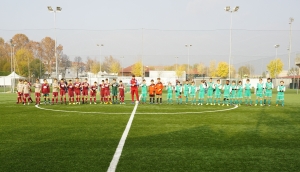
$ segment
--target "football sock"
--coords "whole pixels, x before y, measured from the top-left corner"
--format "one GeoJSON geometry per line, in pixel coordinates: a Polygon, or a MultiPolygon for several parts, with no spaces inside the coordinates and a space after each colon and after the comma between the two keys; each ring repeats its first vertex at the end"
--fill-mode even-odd
{"type": "Polygon", "coordinates": [[[66,98],[64,98],[64,102],[66,103],[66,98]]]}
{"type": "Polygon", "coordinates": [[[188,103],[188,97],[186,97],[186,103],[188,103]]]}
{"type": "Polygon", "coordinates": [[[256,98],[256,104],[258,104],[258,100],[256,98]]]}
{"type": "Polygon", "coordinates": [[[96,96],[94,99],[94,104],[96,101],[96,96]]]}
{"type": "Polygon", "coordinates": [[[160,98],[160,103],[162,103],[162,98],[160,98]]]}
{"type": "Polygon", "coordinates": [[[284,100],[282,100],[282,106],[284,106],[284,100]]]}
{"type": "Polygon", "coordinates": [[[262,100],[260,100],[260,104],[262,104],[262,100]]]}
{"type": "Polygon", "coordinates": [[[266,104],[266,99],[264,99],[264,104],[266,104]]]}
{"type": "Polygon", "coordinates": [[[269,106],[271,104],[271,100],[269,98],[268,103],[269,106]]]}

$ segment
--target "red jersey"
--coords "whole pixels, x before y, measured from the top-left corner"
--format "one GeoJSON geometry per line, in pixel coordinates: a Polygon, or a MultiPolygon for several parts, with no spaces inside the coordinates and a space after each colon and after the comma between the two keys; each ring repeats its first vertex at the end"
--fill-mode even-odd
{"type": "Polygon", "coordinates": [[[65,90],[66,86],[66,84],[64,83],[59,83],[59,86],[60,90],[65,90]]]}
{"type": "Polygon", "coordinates": [[[80,91],[81,83],[79,82],[75,82],[74,85],[75,89],[74,87],[75,91],[80,91]]]}
{"type": "Polygon", "coordinates": [[[110,84],[108,83],[104,83],[104,86],[105,90],[110,90],[110,84]]]}
{"type": "Polygon", "coordinates": [[[125,87],[123,84],[120,84],[119,87],[119,91],[120,95],[122,92],[124,95],[125,87]]]}
{"type": "Polygon", "coordinates": [[[68,84],[67,89],[68,87],[68,92],[74,92],[74,88],[73,84],[68,84]]]}
{"type": "Polygon", "coordinates": [[[88,91],[89,87],[89,83],[88,82],[84,82],[80,85],[82,85],[83,91],[88,91]]]}
{"type": "Polygon", "coordinates": [[[92,85],[90,88],[92,92],[96,92],[98,88],[98,86],[96,85],[92,85]]]}
{"type": "Polygon", "coordinates": [[[130,83],[132,88],[137,88],[138,87],[138,83],[136,79],[131,79],[130,83]]]}
{"type": "Polygon", "coordinates": [[[50,92],[50,88],[48,83],[43,83],[41,88],[43,89],[41,90],[43,94],[49,94],[50,92]]]}

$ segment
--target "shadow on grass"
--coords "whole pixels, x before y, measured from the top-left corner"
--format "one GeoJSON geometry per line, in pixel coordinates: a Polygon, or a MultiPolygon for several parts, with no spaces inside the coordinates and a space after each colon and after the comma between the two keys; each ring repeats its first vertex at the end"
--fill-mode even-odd
{"type": "Polygon", "coordinates": [[[283,119],[269,116],[262,110],[255,129],[252,128],[245,131],[236,133],[230,136],[225,131],[215,131],[211,130],[211,126],[206,125],[185,130],[143,137],[129,137],[126,142],[117,170],[118,171],[298,171],[300,168],[300,139],[295,127],[290,127],[288,122],[283,119]],[[270,132],[262,135],[260,128],[262,125],[272,127],[282,127],[278,129],[274,129],[275,132],[270,132]],[[291,136],[279,138],[276,131],[282,128],[285,128],[285,132],[279,135],[288,134],[291,136]]]}

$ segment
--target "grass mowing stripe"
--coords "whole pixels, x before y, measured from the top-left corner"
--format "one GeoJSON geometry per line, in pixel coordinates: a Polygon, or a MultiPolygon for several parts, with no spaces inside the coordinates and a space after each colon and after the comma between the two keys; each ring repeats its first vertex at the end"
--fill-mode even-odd
{"type": "MultiPolygon", "coordinates": [[[[128,122],[121,138],[115,153],[109,167],[107,171],[110,172],[115,172],[116,168],[120,158],[123,148],[125,144],[126,139],[128,135],[129,131],[131,127],[132,122],[138,106],[138,103],[136,103],[134,108],[132,112],[128,122]]],[[[141,97],[140,95],[139,100],[141,97]]]]}

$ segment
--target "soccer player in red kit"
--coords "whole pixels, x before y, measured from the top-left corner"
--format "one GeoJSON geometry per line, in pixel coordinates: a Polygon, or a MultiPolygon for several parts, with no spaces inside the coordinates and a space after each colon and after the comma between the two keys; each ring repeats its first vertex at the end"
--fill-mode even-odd
{"type": "Polygon", "coordinates": [[[94,99],[94,104],[98,104],[96,102],[97,89],[98,89],[97,83],[95,80],[94,85],[93,84],[90,88],[90,104],[92,104],[92,100],[94,99]]]}
{"type": "Polygon", "coordinates": [[[76,99],[76,104],[80,104],[81,89],[81,83],[79,82],[79,78],[75,78],[74,88],[76,99]]]}
{"type": "Polygon", "coordinates": [[[67,85],[65,83],[63,79],[61,79],[59,84],[60,94],[60,99],[62,105],[64,100],[65,105],[66,103],[66,89],[67,85]]]}
{"type": "Polygon", "coordinates": [[[58,103],[58,95],[59,87],[60,89],[58,82],[57,84],[57,79],[55,78],[53,83],[52,84],[52,103],[53,105],[55,100],[56,104],[58,103]]]}
{"type": "Polygon", "coordinates": [[[120,104],[126,104],[124,103],[125,93],[125,87],[123,83],[122,84],[122,80],[120,80],[119,83],[119,92],[120,104]]]}
{"type": "MultiPolygon", "coordinates": [[[[23,86],[23,97],[24,105],[26,105],[27,98],[29,98],[30,88],[30,86],[27,81],[28,80],[25,80],[23,86]]],[[[29,104],[29,99],[28,100],[28,106],[29,104]]]]}
{"type": "Polygon", "coordinates": [[[103,79],[102,82],[99,86],[100,91],[100,95],[101,99],[100,104],[103,104],[104,102],[104,94],[105,90],[104,81],[103,79]]]}
{"type": "Polygon", "coordinates": [[[108,82],[108,79],[105,79],[104,88],[105,86],[104,94],[104,98],[105,104],[112,104],[110,94],[110,88],[111,84],[108,82]]]}
{"type": "Polygon", "coordinates": [[[36,104],[34,105],[39,105],[40,103],[40,98],[41,94],[40,96],[41,89],[41,85],[38,78],[37,80],[36,78],[36,83],[34,84],[35,92],[36,104]]]}
{"type": "Polygon", "coordinates": [[[84,82],[81,84],[82,88],[82,104],[87,103],[88,99],[89,84],[87,78],[86,78],[84,82]]]}
{"type": "Polygon", "coordinates": [[[50,100],[49,95],[50,91],[50,87],[46,79],[44,79],[44,83],[42,85],[42,92],[44,99],[44,103],[46,106],[46,101],[47,99],[49,104],[50,104],[50,100]]]}
{"type": "Polygon", "coordinates": [[[69,80],[67,87],[68,90],[69,104],[73,104],[71,103],[75,104],[74,101],[74,86],[72,82],[72,80],[69,80]]]}
{"type": "Polygon", "coordinates": [[[23,84],[24,84],[22,79],[19,79],[19,81],[17,85],[17,97],[18,95],[17,100],[17,104],[22,103],[23,103],[23,84]]]}
{"type": "Polygon", "coordinates": [[[138,87],[138,83],[136,79],[135,80],[135,75],[132,75],[132,79],[130,81],[131,88],[131,92],[132,104],[134,104],[134,93],[136,96],[136,100],[139,101],[138,87]]]}

